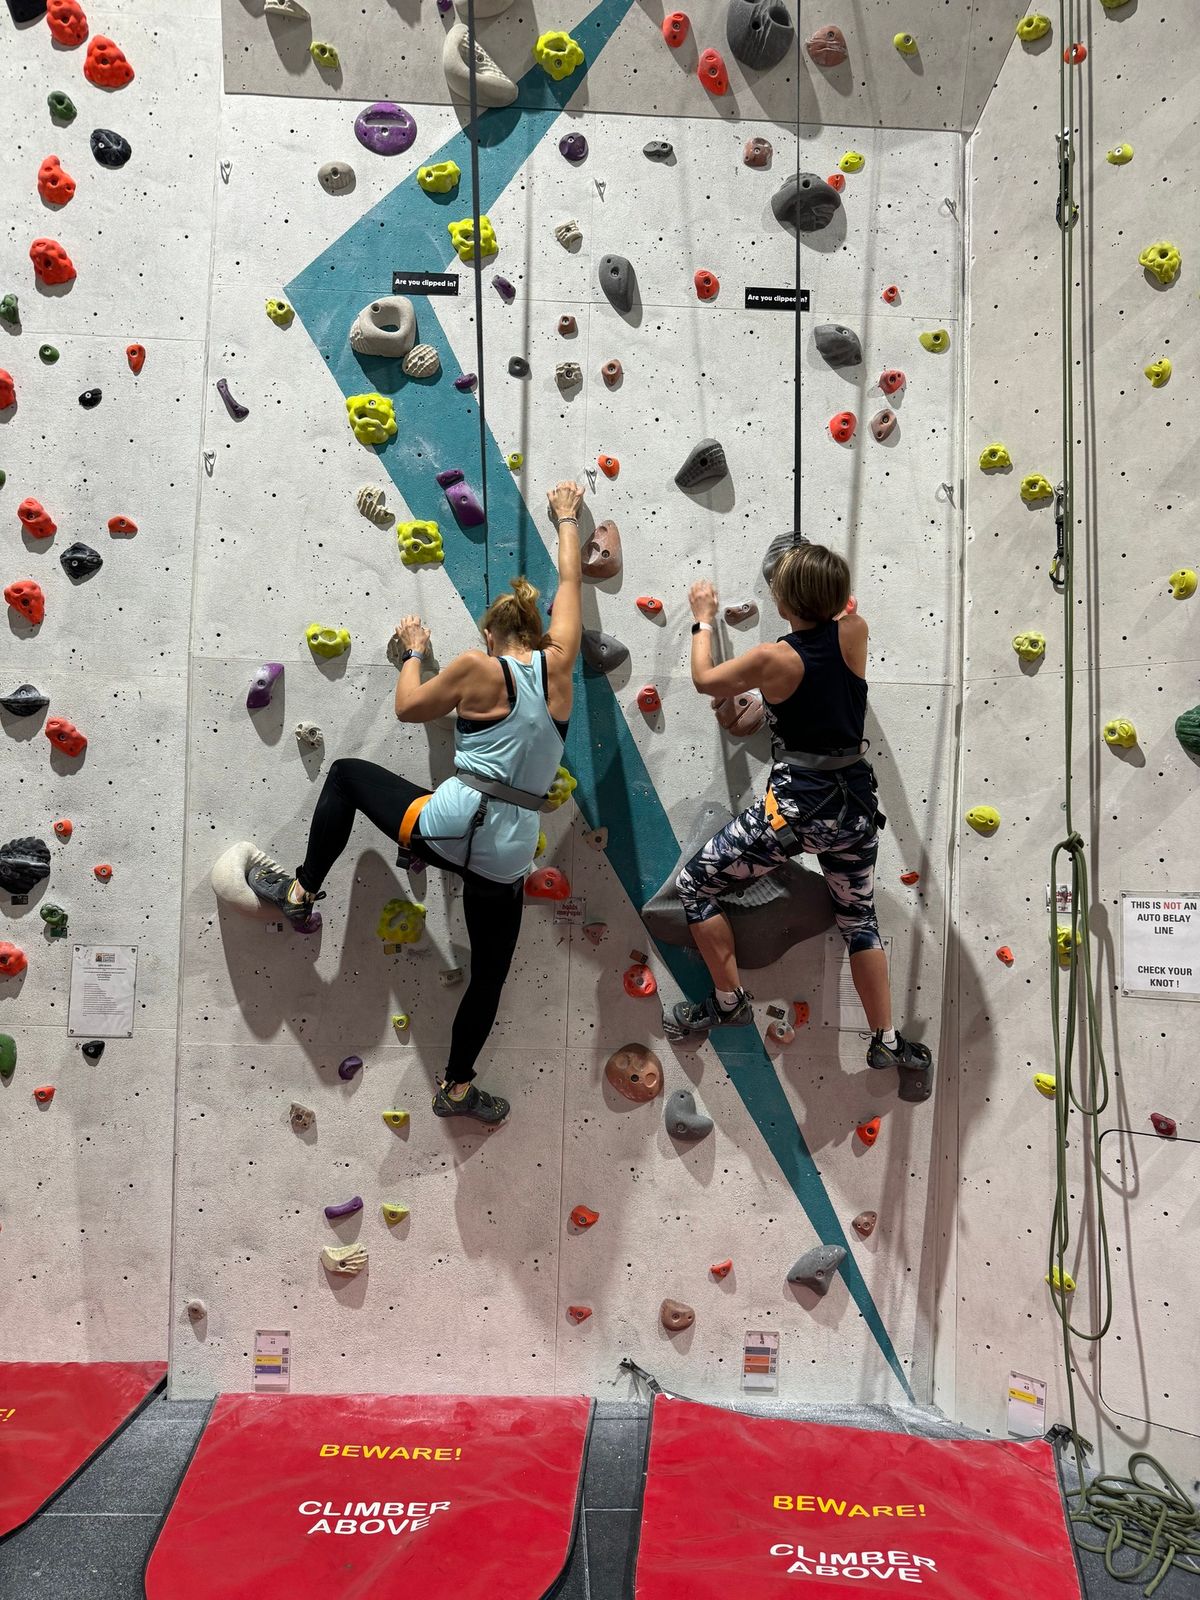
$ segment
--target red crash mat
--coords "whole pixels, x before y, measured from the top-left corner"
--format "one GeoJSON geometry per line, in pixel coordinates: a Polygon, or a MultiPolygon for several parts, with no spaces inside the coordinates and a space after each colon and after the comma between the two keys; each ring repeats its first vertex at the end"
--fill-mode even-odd
{"type": "Polygon", "coordinates": [[[748,1417],[689,1402],[655,1398],[634,1600],[808,1600],[813,1597],[921,1595],[941,1600],[1081,1600],[1075,1564],[1049,1445],[1040,1443],[938,1441],[768,1418],[748,1417]]]}
{"type": "Polygon", "coordinates": [[[0,1539],[25,1523],[76,1475],[161,1384],[167,1371],[165,1362],[101,1362],[93,1363],[0,1363],[0,1539]]]}
{"type": "Polygon", "coordinates": [[[330,1395],[264,1396],[220,1396],[146,1567],[146,1600],[192,1600],[213,1591],[214,1574],[220,1574],[220,1600],[361,1600],[382,1596],[433,1600],[538,1600],[551,1591],[566,1565],[573,1540],[592,1405],[586,1398],[330,1395]]]}

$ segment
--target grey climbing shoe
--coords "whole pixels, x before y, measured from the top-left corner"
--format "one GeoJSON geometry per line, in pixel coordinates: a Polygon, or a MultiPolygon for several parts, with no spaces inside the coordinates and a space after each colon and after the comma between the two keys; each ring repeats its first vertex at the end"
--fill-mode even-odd
{"type": "Polygon", "coordinates": [[[919,1103],[929,1099],[933,1088],[933,1065],[931,1053],[923,1044],[908,1040],[898,1033],[896,1047],[892,1049],[884,1045],[880,1031],[875,1033],[868,1050],[867,1060],[870,1067],[879,1070],[896,1067],[899,1075],[899,1097],[908,1102],[919,1103]]]}
{"type": "Polygon", "coordinates": [[[750,1025],[754,1020],[749,994],[739,989],[737,1005],[728,1010],[721,1007],[712,992],[700,1002],[681,1001],[675,1004],[670,1016],[663,1019],[668,1036],[675,1038],[697,1033],[705,1033],[717,1027],[750,1025]]]}
{"type": "Polygon", "coordinates": [[[317,901],[325,898],[324,891],[298,904],[293,904],[287,897],[295,878],[294,874],[290,874],[268,857],[261,856],[246,869],[246,881],[259,899],[275,908],[295,927],[303,927],[313,915],[317,901]]]}
{"type": "Polygon", "coordinates": [[[510,1103],[501,1097],[492,1095],[472,1083],[462,1100],[453,1100],[448,1093],[446,1084],[440,1084],[432,1102],[433,1113],[439,1117],[472,1117],[487,1125],[496,1125],[505,1121],[510,1113],[510,1103]]]}

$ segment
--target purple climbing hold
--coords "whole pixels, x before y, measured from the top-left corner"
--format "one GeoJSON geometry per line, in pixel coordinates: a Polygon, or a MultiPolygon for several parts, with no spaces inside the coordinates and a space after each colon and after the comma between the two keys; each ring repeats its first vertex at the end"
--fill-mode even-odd
{"type": "Polygon", "coordinates": [[[275,683],[285,670],[283,664],[278,662],[264,662],[256,672],[247,695],[246,703],[247,709],[254,710],[261,709],[270,704],[275,683]]]}
{"type": "Polygon", "coordinates": [[[364,147],[378,154],[388,156],[404,152],[410,148],[416,138],[417,126],[414,118],[406,109],[393,102],[380,100],[358,114],[354,124],[355,136],[364,147]]]}
{"type": "Polygon", "coordinates": [[[507,303],[512,303],[516,297],[516,287],[505,277],[498,274],[493,276],[492,283],[503,300],[507,303]]]}
{"type": "Polygon", "coordinates": [[[464,529],[482,526],[486,520],[482,506],[459,469],[449,469],[437,475],[437,481],[443,488],[448,502],[460,527],[464,529]]]}
{"type": "Polygon", "coordinates": [[[227,380],[222,379],[217,381],[216,386],[231,416],[236,420],[242,420],[249,415],[249,408],[241,404],[233,398],[229,390],[227,380]]]}
{"type": "Polygon", "coordinates": [[[295,932],[304,935],[314,935],[320,932],[323,925],[322,915],[319,909],[314,909],[306,920],[302,923],[293,924],[295,932]]]}
{"type": "Polygon", "coordinates": [[[439,14],[444,15],[448,14],[453,8],[453,0],[437,0],[437,7],[439,14]]]}
{"type": "Polygon", "coordinates": [[[465,475],[459,468],[445,470],[437,474],[436,481],[440,487],[447,488],[455,484],[463,482],[465,475]]]}
{"type": "Polygon", "coordinates": [[[324,1210],[326,1217],[331,1220],[340,1219],[354,1214],[363,1209],[363,1199],[359,1196],[354,1196],[348,1201],[341,1204],[326,1206],[324,1210]]]}
{"type": "Polygon", "coordinates": [[[454,387],[461,392],[473,392],[477,386],[478,380],[476,373],[464,373],[454,380],[454,387]]]}
{"type": "Polygon", "coordinates": [[[562,155],[571,162],[580,162],[586,158],[588,151],[588,144],[584,135],[577,133],[570,133],[559,140],[559,148],[562,155]]]}
{"type": "Polygon", "coordinates": [[[363,1066],[363,1059],[355,1054],[345,1058],[338,1067],[338,1074],[341,1079],[348,1082],[363,1066]]]}

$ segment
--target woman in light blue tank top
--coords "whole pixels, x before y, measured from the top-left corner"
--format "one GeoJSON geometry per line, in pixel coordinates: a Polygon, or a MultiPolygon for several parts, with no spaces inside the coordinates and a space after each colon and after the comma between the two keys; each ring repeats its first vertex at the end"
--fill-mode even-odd
{"type": "Polygon", "coordinates": [[[429,862],[463,878],[463,907],[471,951],[471,972],[454,1020],[448,1064],[432,1105],[437,1116],[472,1116],[490,1125],[506,1119],[509,1102],[474,1085],[475,1063],[493,1024],[521,925],[525,876],[532,867],[541,810],[559,769],[572,698],[572,677],[581,639],[581,556],[577,516],[584,489],[567,481],[547,494],[558,529],[558,582],[550,628],[545,628],[536,590],[523,576],[490,605],[480,624],[488,652],[464,652],[427,681],[420,674],[431,635],[418,616],[406,616],[395,631],[401,655],[394,707],[400,721],[425,722],[456,712],[455,773],[432,792],[374,763],[342,757],[333,762],[314,812],[305,860],[294,876],[260,855],[245,874],[253,890],[300,927],[313,917],[323,881],[346,846],[359,811],[400,845],[399,863],[420,871],[429,862]]]}

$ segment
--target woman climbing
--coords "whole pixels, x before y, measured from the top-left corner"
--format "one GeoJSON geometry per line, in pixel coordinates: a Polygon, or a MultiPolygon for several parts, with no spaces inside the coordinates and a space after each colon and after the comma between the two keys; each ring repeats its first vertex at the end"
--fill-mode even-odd
{"type": "Polygon", "coordinates": [[[774,756],[765,796],[726,826],[691,859],[676,879],[679,895],[698,948],[711,974],[715,990],[701,1003],[676,1003],[673,1023],[680,1034],[752,1022],[750,1000],[740,983],[731,924],[718,905],[722,891],[769,873],[800,852],[815,853],[834,902],[837,924],[848,949],[853,981],[872,1033],[867,1059],[871,1068],[898,1068],[901,1099],[923,1102],[932,1092],[933,1065],[930,1050],[894,1031],[887,959],[879,933],[873,893],[879,830],[886,821],[877,808],[875,775],[864,755],[868,629],[862,617],[845,613],[851,591],[850,570],[841,556],[821,546],[802,543],[782,553],[770,577],[772,598],[790,630],[779,642],[760,645],[723,664],[712,664],[712,632],[717,610],[717,593],[707,579],[693,583],[689,595],[692,612],[691,675],[696,690],[717,698],[761,691],[772,727],[774,756]]]}
{"type": "Polygon", "coordinates": [[[578,516],[584,489],[567,481],[547,493],[558,528],[558,584],[548,633],[538,607],[538,592],[523,576],[489,606],[480,624],[488,652],[468,651],[423,682],[420,664],[429,647],[430,631],[415,614],[404,617],[395,631],[403,652],[395,695],[395,713],[401,721],[422,723],[456,711],[455,773],[432,792],[367,760],[335,759],[316,804],[304,862],[293,877],[271,862],[256,864],[246,874],[252,889],[296,924],[307,920],[329,871],[347,845],[357,811],[401,846],[400,865],[410,858],[457,873],[463,880],[463,906],[471,953],[471,977],[455,1015],[446,1071],[432,1102],[439,1117],[469,1116],[487,1124],[501,1123],[510,1112],[509,1102],[476,1086],[474,1066],[493,1024],[515,950],[522,918],[524,878],[531,868],[539,832],[538,815],[560,763],[572,698],[572,675],[581,640],[581,557],[578,516]]]}

